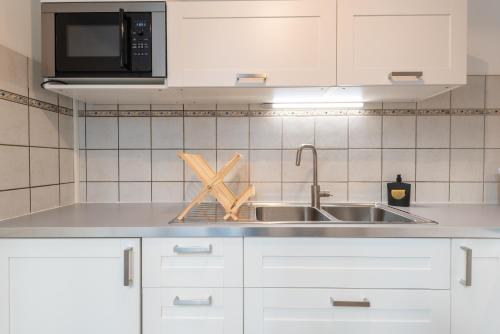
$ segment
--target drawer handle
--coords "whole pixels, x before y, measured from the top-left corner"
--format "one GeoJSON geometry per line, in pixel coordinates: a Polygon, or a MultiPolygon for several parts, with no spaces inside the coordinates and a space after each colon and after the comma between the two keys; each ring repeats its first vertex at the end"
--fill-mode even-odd
{"type": "Polygon", "coordinates": [[[263,73],[239,73],[241,74],[237,74],[237,83],[255,83],[256,79],[257,80],[263,81],[261,82],[264,83],[267,81],[267,74],[263,73]],[[248,80],[248,82],[242,82],[246,80],[248,80]]]}
{"type": "Polygon", "coordinates": [[[413,77],[417,80],[421,80],[423,76],[423,72],[421,71],[407,71],[409,72],[401,71],[392,71],[394,72],[390,72],[388,76],[389,80],[397,80],[397,78],[406,78],[413,77]]]}
{"type": "Polygon", "coordinates": [[[330,298],[332,306],[337,307],[358,307],[367,308],[371,307],[371,304],[369,300],[365,298],[361,301],[345,301],[335,300],[332,298],[330,298]]]}
{"type": "Polygon", "coordinates": [[[466,255],[465,272],[465,279],[460,280],[460,283],[466,287],[471,287],[472,285],[472,249],[464,246],[460,248],[465,251],[466,255]]]}
{"type": "Polygon", "coordinates": [[[124,250],[124,280],[123,284],[126,288],[127,287],[131,286],[133,282],[133,248],[128,248],[124,250]]]}
{"type": "Polygon", "coordinates": [[[205,247],[193,246],[195,247],[184,247],[176,245],[173,250],[175,253],[180,254],[208,254],[212,253],[212,245],[205,247]]]}
{"type": "Polygon", "coordinates": [[[177,295],[174,299],[173,304],[176,306],[211,306],[212,304],[212,296],[210,296],[206,299],[192,299],[190,300],[182,299],[178,296],[177,295]]]}

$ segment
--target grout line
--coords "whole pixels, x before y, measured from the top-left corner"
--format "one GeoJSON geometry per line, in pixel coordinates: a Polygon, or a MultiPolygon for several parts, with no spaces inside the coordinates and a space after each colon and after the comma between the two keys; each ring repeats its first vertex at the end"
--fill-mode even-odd
{"type": "Polygon", "coordinates": [[[153,149],[152,151],[153,145],[153,138],[152,117],[152,106],[153,105],[149,104],[149,117],[150,137],[150,201],[152,204],[153,200],[153,149]]]}
{"type": "Polygon", "coordinates": [[[121,198],[121,194],[120,189],[121,191],[120,182],[120,155],[120,115],[119,117],[120,111],[120,105],[117,105],[117,118],[116,116],[117,122],[117,138],[118,136],[117,143],[117,166],[118,194],[118,203],[120,203],[121,198]]]}

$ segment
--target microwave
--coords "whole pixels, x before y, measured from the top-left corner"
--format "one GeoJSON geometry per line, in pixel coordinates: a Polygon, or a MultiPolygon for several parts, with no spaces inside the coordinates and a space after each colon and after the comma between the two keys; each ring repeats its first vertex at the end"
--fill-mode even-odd
{"type": "Polygon", "coordinates": [[[156,82],[166,78],[167,59],[166,50],[166,2],[99,2],[77,3],[42,3],[42,70],[46,81],[56,80],[64,83],[97,82],[133,81],[156,82]]]}

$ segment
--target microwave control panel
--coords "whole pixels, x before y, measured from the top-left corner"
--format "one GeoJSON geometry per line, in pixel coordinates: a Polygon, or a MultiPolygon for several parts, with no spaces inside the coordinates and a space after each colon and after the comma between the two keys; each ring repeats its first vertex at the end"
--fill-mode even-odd
{"type": "Polygon", "coordinates": [[[130,29],[130,41],[131,69],[132,71],[141,72],[150,72],[152,69],[152,47],[151,42],[152,32],[152,26],[151,13],[127,13],[127,18],[129,19],[130,29]]]}

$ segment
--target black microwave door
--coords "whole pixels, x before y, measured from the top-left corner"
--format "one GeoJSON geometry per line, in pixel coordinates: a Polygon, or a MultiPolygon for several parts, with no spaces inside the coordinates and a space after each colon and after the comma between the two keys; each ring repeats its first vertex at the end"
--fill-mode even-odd
{"type": "Polygon", "coordinates": [[[121,31],[127,26],[120,14],[116,13],[62,13],[56,14],[55,23],[56,43],[56,76],[87,76],[108,74],[113,75],[128,74],[127,60],[129,56],[127,31],[121,31]]]}

